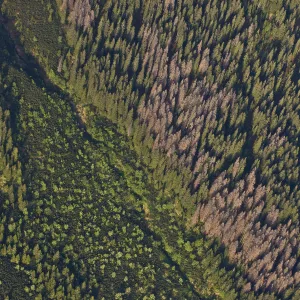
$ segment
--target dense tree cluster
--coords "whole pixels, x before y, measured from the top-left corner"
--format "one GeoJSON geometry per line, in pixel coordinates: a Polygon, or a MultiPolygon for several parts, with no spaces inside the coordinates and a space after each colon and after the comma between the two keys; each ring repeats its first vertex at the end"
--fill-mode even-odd
{"type": "Polygon", "coordinates": [[[7,253],[12,254],[16,252],[16,245],[21,233],[20,231],[20,227],[23,222],[20,216],[27,213],[26,204],[22,196],[25,186],[21,184],[21,166],[18,160],[18,149],[13,147],[12,138],[12,132],[10,128],[10,114],[8,110],[4,111],[0,108],[0,184],[0,217],[1,221],[0,226],[1,257],[0,260],[0,295],[13,298],[14,299],[28,299],[24,291],[25,284],[29,284],[30,282],[24,273],[21,272],[18,267],[14,268],[14,261],[10,261],[3,257],[7,253]],[[5,249],[1,246],[7,243],[8,247],[5,249]]]}
{"type": "MultiPolygon", "coordinates": [[[[74,96],[87,113],[87,128],[91,127],[92,136],[97,136],[93,119],[99,114],[118,124],[120,130],[131,138],[133,147],[149,170],[152,182],[160,196],[168,197],[177,219],[185,222],[187,228],[198,227],[208,236],[218,238],[226,247],[230,261],[242,266],[245,271],[244,292],[265,295],[271,294],[286,299],[299,297],[300,279],[300,262],[298,246],[300,241],[299,226],[300,190],[298,184],[300,171],[299,156],[299,134],[300,130],[299,105],[300,6],[297,0],[248,1],[234,0],[219,1],[213,0],[202,1],[186,0],[145,1],[131,0],[105,1],[70,1],[56,0],[68,47],[62,46],[52,61],[52,78],[74,96]]],[[[44,49],[25,42],[25,49],[39,58],[44,49]]],[[[6,10],[22,24],[27,16],[13,14],[14,4],[6,10]]],[[[25,39],[26,32],[20,30],[25,39]]]]}

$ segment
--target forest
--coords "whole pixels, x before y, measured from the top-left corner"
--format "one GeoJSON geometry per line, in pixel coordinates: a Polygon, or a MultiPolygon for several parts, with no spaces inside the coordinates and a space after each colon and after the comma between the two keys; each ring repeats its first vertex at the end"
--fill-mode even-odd
{"type": "Polygon", "coordinates": [[[300,160],[300,2],[296,0],[159,0],[0,0],[0,299],[247,299],[251,300],[300,299],[300,160]]]}

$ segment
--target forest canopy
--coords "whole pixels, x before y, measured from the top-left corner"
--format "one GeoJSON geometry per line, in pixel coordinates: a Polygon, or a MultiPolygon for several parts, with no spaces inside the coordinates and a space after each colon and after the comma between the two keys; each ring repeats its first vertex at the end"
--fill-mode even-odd
{"type": "Polygon", "coordinates": [[[300,281],[299,223],[300,197],[299,178],[300,114],[300,4],[298,0],[224,0],[170,0],[158,1],[120,0],[116,1],[76,0],[2,0],[1,4],[0,87],[0,214],[0,281],[9,283],[5,289],[0,283],[0,294],[9,299],[271,299],[299,299],[300,281]]]}

